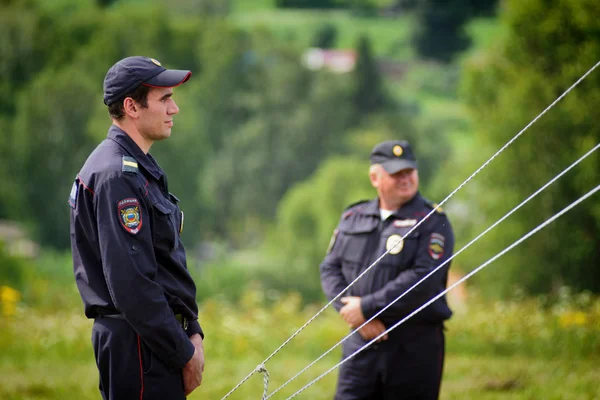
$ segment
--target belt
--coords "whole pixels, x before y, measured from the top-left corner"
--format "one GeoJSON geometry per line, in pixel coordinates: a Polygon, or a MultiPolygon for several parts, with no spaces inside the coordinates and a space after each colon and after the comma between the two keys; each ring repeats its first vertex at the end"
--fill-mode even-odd
{"type": "MultiPolygon", "coordinates": [[[[181,314],[175,314],[175,318],[183,328],[185,330],[187,330],[188,326],[188,319],[181,314]]],[[[101,315],[97,318],[106,318],[115,319],[126,320],[125,316],[122,314],[104,314],[106,315],[101,315]]]]}

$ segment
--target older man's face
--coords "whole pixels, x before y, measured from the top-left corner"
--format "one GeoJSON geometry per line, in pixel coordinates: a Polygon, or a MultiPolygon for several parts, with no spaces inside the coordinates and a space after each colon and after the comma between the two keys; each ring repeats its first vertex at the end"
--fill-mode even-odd
{"type": "Polygon", "coordinates": [[[380,206],[385,209],[394,210],[399,208],[414,197],[418,191],[419,179],[417,169],[404,169],[392,174],[387,173],[381,166],[370,174],[371,183],[376,189],[381,202],[380,206]]]}

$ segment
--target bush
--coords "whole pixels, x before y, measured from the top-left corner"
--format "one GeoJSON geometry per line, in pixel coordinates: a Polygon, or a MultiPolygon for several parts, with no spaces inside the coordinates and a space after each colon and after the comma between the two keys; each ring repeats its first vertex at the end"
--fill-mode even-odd
{"type": "Polygon", "coordinates": [[[11,287],[18,290],[22,290],[24,283],[24,273],[27,268],[31,266],[30,262],[27,259],[10,254],[6,247],[6,244],[2,241],[0,241],[0,281],[4,285],[11,287]]]}

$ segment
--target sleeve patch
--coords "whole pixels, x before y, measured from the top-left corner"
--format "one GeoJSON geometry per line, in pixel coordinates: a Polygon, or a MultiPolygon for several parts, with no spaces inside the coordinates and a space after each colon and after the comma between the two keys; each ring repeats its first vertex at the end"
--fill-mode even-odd
{"type": "Polygon", "coordinates": [[[118,201],[117,206],[118,217],[121,224],[126,231],[134,235],[138,234],[142,226],[142,216],[140,207],[138,199],[134,198],[126,198],[118,201]]]}
{"type": "Polygon", "coordinates": [[[444,255],[445,238],[443,235],[436,233],[432,233],[429,240],[428,248],[428,252],[431,258],[435,260],[439,260],[444,255]]]}

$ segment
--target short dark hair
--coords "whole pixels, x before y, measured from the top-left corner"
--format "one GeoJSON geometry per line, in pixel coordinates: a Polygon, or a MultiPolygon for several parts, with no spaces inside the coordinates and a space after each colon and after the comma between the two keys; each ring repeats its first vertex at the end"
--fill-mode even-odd
{"type": "Polygon", "coordinates": [[[148,107],[147,96],[150,90],[150,86],[140,85],[131,93],[126,95],[121,99],[113,103],[108,106],[108,110],[109,114],[113,119],[120,120],[125,116],[124,108],[124,99],[129,97],[138,103],[144,108],[148,107]]]}

